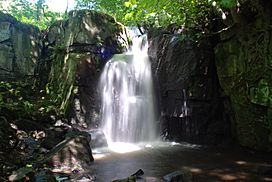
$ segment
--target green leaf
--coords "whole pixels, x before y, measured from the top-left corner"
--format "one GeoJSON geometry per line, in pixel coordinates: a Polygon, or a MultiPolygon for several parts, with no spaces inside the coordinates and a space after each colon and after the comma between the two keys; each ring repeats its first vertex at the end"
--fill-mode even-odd
{"type": "Polygon", "coordinates": [[[226,8],[230,8],[235,7],[237,2],[235,1],[237,0],[221,0],[220,2],[220,6],[221,5],[226,8]]]}
{"type": "Polygon", "coordinates": [[[128,20],[132,18],[133,17],[133,13],[132,12],[127,14],[126,14],[124,18],[126,20],[128,20]]]}
{"type": "Polygon", "coordinates": [[[132,4],[128,1],[124,3],[125,7],[130,7],[131,5],[132,4]]]}

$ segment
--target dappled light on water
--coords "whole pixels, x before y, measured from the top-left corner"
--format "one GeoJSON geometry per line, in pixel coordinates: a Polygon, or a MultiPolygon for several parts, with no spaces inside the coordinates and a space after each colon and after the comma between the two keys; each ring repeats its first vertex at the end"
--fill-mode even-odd
{"type": "Polygon", "coordinates": [[[95,162],[95,166],[97,169],[97,178],[101,181],[110,181],[114,179],[122,179],[130,175],[137,170],[141,169],[144,171],[143,180],[150,180],[161,181],[164,176],[172,173],[176,174],[179,173],[191,176],[196,181],[201,181],[205,182],[212,181],[257,181],[271,181],[272,177],[268,170],[272,169],[271,159],[266,161],[261,158],[259,159],[255,154],[243,153],[233,150],[221,150],[204,146],[186,143],[164,142],[153,142],[136,144],[126,144],[119,142],[113,148],[107,149],[105,155],[101,158],[103,152],[98,154],[97,158],[94,154],[95,162]]]}

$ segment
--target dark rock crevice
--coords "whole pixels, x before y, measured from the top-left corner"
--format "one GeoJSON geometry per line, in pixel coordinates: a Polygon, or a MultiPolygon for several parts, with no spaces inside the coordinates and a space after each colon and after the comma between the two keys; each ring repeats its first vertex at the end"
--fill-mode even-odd
{"type": "Polygon", "coordinates": [[[226,99],[223,94],[218,81],[214,59],[213,48],[210,40],[203,40],[198,42],[194,42],[185,35],[176,35],[155,33],[156,36],[150,38],[150,46],[149,53],[158,90],[158,96],[161,112],[161,119],[162,131],[166,138],[177,141],[184,141],[196,143],[217,145],[218,144],[230,144],[233,140],[231,132],[231,116],[226,107],[227,103],[226,99]]]}

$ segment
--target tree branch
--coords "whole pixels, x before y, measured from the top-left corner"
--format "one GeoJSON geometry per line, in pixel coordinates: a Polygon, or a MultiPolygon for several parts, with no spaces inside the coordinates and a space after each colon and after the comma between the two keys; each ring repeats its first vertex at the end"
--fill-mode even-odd
{"type": "Polygon", "coordinates": [[[229,30],[230,28],[234,27],[236,23],[235,23],[231,25],[216,32],[212,32],[211,35],[216,35],[229,30]]]}

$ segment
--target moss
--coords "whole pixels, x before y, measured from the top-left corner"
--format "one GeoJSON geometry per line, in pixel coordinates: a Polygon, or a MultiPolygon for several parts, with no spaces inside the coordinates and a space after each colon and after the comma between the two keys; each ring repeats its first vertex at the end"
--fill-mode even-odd
{"type": "Polygon", "coordinates": [[[49,96],[58,106],[61,112],[65,113],[68,105],[69,105],[69,101],[73,94],[73,89],[75,81],[77,63],[74,54],[68,54],[66,55],[62,54],[58,54],[55,59],[53,63],[50,75],[50,79],[48,85],[49,90],[48,91],[49,96]]]}
{"type": "Polygon", "coordinates": [[[95,58],[95,57],[88,53],[70,53],[66,54],[64,53],[60,53],[55,56],[55,57],[50,74],[50,77],[48,85],[47,84],[48,89],[47,93],[48,93],[50,99],[54,101],[61,112],[65,114],[67,111],[72,101],[72,99],[75,93],[76,87],[76,81],[79,69],[80,64],[83,62],[92,60],[94,65],[95,69],[99,70],[101,62],[100,63],[99,58],[95,58]]]}
{"type": "Polygon", "coordinates": [[[271,93],[271,88],[270,88],[268,83],[265,79],[261,79],[258,83],[257,87],[251,88],[250,91],[250,99],[252,103],[258,104],[264,106],[269,106],[271,98],[270,99],[271,93]]]}

